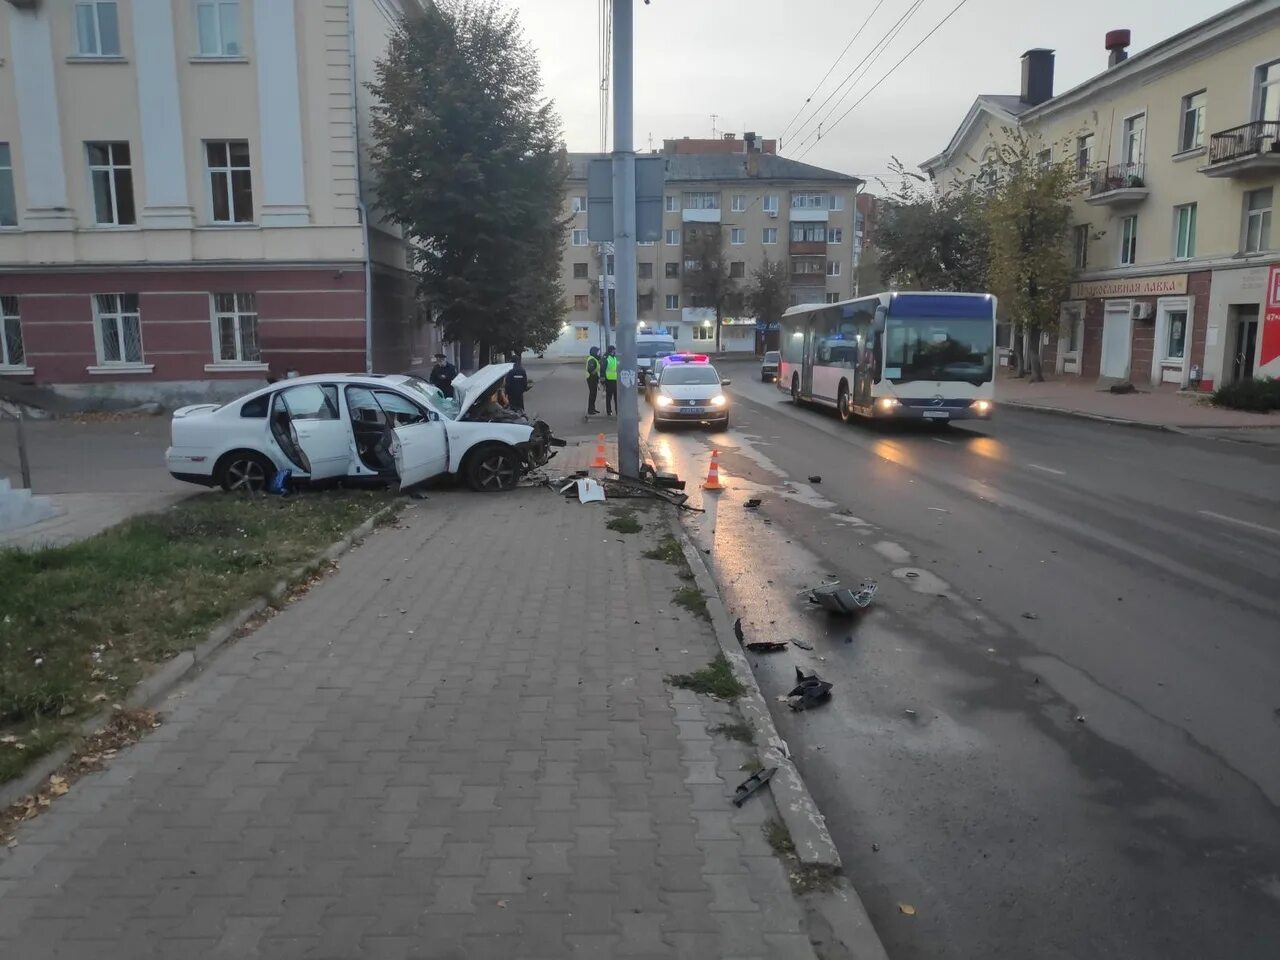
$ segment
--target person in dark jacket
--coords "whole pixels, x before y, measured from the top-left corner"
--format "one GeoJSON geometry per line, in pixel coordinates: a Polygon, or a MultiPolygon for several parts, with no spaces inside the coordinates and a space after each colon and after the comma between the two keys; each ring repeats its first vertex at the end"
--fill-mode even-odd
{"type": "Polygon", "coordinates": [[[434,358],[436,362],[429,374],[429,382],[438,388],[446,397],[454,398],[455,392],[452,384],[458,373],[457,369],[447,358],[445,354],[439,352],[434,358]]]}
{"type": "Polygon", "coordinates": [[[516,356],[513,361],[513,369],[505,376],[504,389],[507,396],[509,409],[524,412],[524,395],[531,385],[526,371],[519,356],[516,356]]]}
{"type": "Polygon", "coordinates": [[[598,347],[594,346],[589,349],[589,355],[586,361],[586,379],[588,387],[588,415],[597,415],[596,403],[601,371],[598,347]]]}

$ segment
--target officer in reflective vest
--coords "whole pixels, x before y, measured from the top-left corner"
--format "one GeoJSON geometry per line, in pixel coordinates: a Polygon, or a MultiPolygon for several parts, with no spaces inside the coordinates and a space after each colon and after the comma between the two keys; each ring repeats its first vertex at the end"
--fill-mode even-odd
{"type": "Polygon", "coordinates": [[[616,355],[616,347],[610,345],[607,351],[604,370],[606,409],[607,416],[616,416],[618,376],[618,359],[616,355]]]}
{"type": "Polygon", "coordinates": [[[586,378],[589,392],[588,401],[588,415],[597,415],[596,402],[600,377],[600,367],[599,348],[594,346],[590,348],[589,355],[586,361],[586,378]]]}

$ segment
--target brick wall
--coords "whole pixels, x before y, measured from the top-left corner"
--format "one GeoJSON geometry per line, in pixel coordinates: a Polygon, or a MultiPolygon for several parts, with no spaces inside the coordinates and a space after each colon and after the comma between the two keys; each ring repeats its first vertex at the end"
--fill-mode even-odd
{"type": "MultiPolygon", "coordinates": [[[[1199,367],[1203,375],[1205,361],[1206,335],[1210,304],[1211,270],[1188,274],[1188,294],[1194,297],[1194,313],[1190,349],[1190,363],[1199,367]]],[[[1211,390],[1213,381],[1201,381],[1211,390]]]]}

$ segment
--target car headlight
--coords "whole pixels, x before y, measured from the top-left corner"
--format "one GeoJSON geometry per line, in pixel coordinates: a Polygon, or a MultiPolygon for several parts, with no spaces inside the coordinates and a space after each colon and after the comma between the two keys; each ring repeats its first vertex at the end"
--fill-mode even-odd
{"type": "Polygon", "coordinates": [[[673,402],[671,397],[661,394],[656,397],[655,402],[656,406],[665,408],[670,406],[673,402]]]}
{"type": "Polygon", "coordinates": [[[722,393],[711,398],[710,403],[712,406],[719,407],[724,407],[727,403],[727,398],[722,393]]]}
{"type": "Polygon", "coordinates": [[[993,406],[993,402],[983,399],[985,400],[975,400],[971,405],[975,411],[980,414],[989,413],[993,406]]]}
{"type": "Polygon", "coordinates": [[[881,410],[886,411],[892,410],[898,406],[900,402],[895,398],[889,397],[885,397],[878,400],[877,403],[881,410]]]}

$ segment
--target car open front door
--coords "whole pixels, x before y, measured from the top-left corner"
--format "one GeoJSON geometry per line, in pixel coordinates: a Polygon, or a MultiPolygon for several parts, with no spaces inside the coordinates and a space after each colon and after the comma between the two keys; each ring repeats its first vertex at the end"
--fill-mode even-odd
{"type": "Polygon", "coordinates": [[[272,433],[285,455],[313,480],[328,479],[348,475],[351,454],[351,435],[349,423],[340,416],[336,385],[308,383],[282,389],[275,397],[272,412],[272,433]]]}
{"type": "Polygon", "coordinates": [[[393,449],[401,488],[411,487],[448,471],[448,450],[445,426],[436,413],[430,413],[430,419],[396,428],[393,449]]]}

